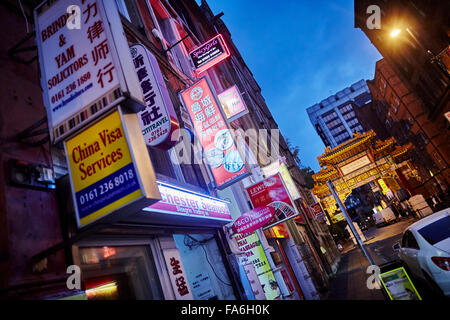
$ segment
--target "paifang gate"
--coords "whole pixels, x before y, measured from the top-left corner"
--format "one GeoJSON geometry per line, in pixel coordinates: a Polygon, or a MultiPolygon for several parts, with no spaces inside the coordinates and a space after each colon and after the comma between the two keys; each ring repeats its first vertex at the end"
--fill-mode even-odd
{"type": "Polygon", "coordinates": [[[375,131],[371,130],[362,134],[356,132],[353,138],[332,149],[327,147],[324,153],[317,158],[322,169],[317,173],[313,175],[315,185],[312,191],[320,200],[321,204],[327,211],[334,223],[344,218],[334,217],[336,209],[336,203],[327,185],[326,182],[331,180],[342,202],[349,196],[352,190],[370,182],[381,178],[390,182],[390,186],[394,191],[398,190],[401,186],[408,189],[403,180],[401,168],[407,168],[415,170],[409,160],[410,153],[413,148],[412,143],[402,146],[398,145],[394,137],[381,141],[376,139],[375,131]]]}

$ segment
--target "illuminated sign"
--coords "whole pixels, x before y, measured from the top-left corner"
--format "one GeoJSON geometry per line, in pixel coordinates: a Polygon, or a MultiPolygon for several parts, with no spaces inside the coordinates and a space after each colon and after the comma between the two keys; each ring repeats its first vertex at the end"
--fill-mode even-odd
{"type": "Polygon", "coordinates": [[[381,188],[384,195],[391,194],[392,194],[392,192],[389,187],[388,187],[383,179],[378,179],[377,181],[381,188]]]}
{"type": "Polygon", "coordinates": [[[230,53],[224,41],[223,37],[220,34],[216,36],[192,51],[189,54],[196,70],[197,74],[201,73],[230,56],[230,53]]]}
{"type": "Polygon", "coordinates": [[[105,4],[103,0],[90,1],[78,0],[43,1],[34,11],[36,26],[36,41],[38,49],[44,102],[46,108],[52,140],[59,141],[128,97],[142,105],[142,97],[136,75],[133,67],[129,50],[115,2],[105,4]],[[79,29],[69,29],[67,23],[80,18],[79,29]],[[78,6],[79,10],[68,13],[68,7],[78,6]]]}
{"type": "Polygon", "coordinates": [[[221,220],[229,223],[232,219],[226,202],[222,200],[197,193],[192,192],[179,188],[158,182],[158,186],[162,199],[148,207],[147,207],[142,210],[149,212],[157,212],[167,214],[178,215],[208,219],[221,220]]]}
{"type": "Polygon", "coordinates": [[[280,174],[277,174],[246,188],[248,194],[254,208],[268,206],[275,208],[275,215],[263,229],[266,229],[292,218],[299,216],[299,215],[286,189],[280,174]]]}
{"type": "MultiPolygon", "coordinates": [[[[77,135],[65,142],[65,148],[70,170],[70,175],[78,226],[82,227],[107,216],[120,208],[124,214],[133,213],[133,209],[138,210],[155,201],[149,198],[159,199],[159,194],[157,190],[153,169],[147,151],[137,157],[132,148],[134,142],[130,136],[137,133],[125,131],[123,117],[120,111],[116,110],[102,119],[93,124],[77,135]],[[140,161],[133,161],[133,158],[140,158],[145,157],[140,161]],[[146,171],[144,175],[140,175],[142,171],[146,171]],[[132,202],[134,206],[129,206],[132,202]]],[[[131,126],[127,126],[127,130],[135,130],[140,134],[139,128],[135,129],[132,122],[131,126]]],[[[137,146],[146,149],[141,134],[139,141],[143,144],[137,146]]],[[[137,125],[137,116],[134,114],[126,116],[133,117],[137,125]]]]}
{"type": "Polygon", "coordinates": [[[322,209],[321,205],[319,203],[315,203],[309,207],[311,208],[311,209],[314,215],[314,216],[317,220],[320,219],[324,219],[326,216],[323,210],[322,209]]]}
{"type": "Polygon", "coordinates": [[[207,162],[211,169],[217,188],[222,189],[248,176],[249,174],[247,167],[239,151],[227,121],[224,116],[215,94],[207,78],[203,77],[199,81],[180,93],[181,98],[193,124],[195,131],[204,150],[207,162]]]}
{"type": "Polygon", "coordinates": [[[267,206],[263,207],[259,207],[244,213],[234,222],[232,226],[232,230],[236,233],[245,233],[252,232],[263,226],[272,219],[275,213],[275,209],[272,207],[267,206]]]}
{"type": "Polygon", "coordinates": [[[288,191],[291,197],[291,199],[296,200],[300,198],[300,194],[290,174],[285,162],[287,160],[283,157],[278,161],[274,162],[269,165],[265,167],[261,168],[263,172],[265,177],[268,177],[280,173],[282,177],[288,191]]]}
{"type": "Polygon", "coordinates": [[[344,176],[363,167],[371,163],[371,162],[368,156],[366,155],[341,167],[340,168],[344,176]]]}
{"type": "Polygon", "coordinates": [[[235,85],[228,89],[218,95],[219,100],[226,115],[229,121],[232,121],[248,113],[248,111],[237,86],[235,85]]]}
{"type": "Polygon", "coordinates": [[[135,44],[130,49],[134,65],[147,108],[137,113],[146,144],[150,146],[158,146],[165,149],[169,149],[176,143],[176,139],[171,139],[171,135],[175,130],[179,128],[178,120],[171,101],[160,69],[157,61],[153,54],[148,51],[142,44],[135,44]]]}

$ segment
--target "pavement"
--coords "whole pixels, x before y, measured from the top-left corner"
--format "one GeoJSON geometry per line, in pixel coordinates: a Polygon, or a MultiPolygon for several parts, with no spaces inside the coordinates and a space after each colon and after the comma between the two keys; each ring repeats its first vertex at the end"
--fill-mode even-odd
{"type": "MultiPolygon", "coordinates": [[[[386,300],[380,289],[369,289],[367,285],[367,281],[371,273],[366,273],[369,263],[359,248],[350,241],[343,246],[341,261],[336,274],[329,280],[329,289],[328,294],[324,298],[330,300],[386,300]]],[[[397,259],[397,253],[392,249],[392,245],[396,242],[401,240],[402,234],[405,228],[416,221],[414,218],[407,218],[393,224],[379,228],[374,227],[364,232],[367,239],[365,243],[366,248],[377,266],[397,259]]]]}

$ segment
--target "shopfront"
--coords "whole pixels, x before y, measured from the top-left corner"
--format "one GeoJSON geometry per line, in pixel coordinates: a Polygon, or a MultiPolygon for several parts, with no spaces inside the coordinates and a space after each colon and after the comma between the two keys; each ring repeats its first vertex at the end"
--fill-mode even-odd
{"type": "Polygon", "coordinates": [[[190,300],[232,300],[240,298],[224,248],[221,225],[231,222],[226,201],[164,183],[157,183],[163,199],[159,202],[150,206],[121,222],[104,229],[77,242],[72,248],[74,263],[80,266],[84,288],[88,299],[101,299],[190,300]]]}

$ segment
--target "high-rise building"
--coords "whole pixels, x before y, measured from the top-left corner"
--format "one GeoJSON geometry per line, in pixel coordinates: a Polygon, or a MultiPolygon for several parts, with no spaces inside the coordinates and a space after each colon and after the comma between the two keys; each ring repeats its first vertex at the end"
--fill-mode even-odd
{"type": "Polygon", "coordinates": [[[355,131],[362,132],[368,129],[363,126],[359,120],[355,110],[371,102],[371,97],[370,92],[365,80],[361,80],[314,105],[306,109],[312,124],[325,145],[333,148],[346,141],[352,138],[355,131]]]}

